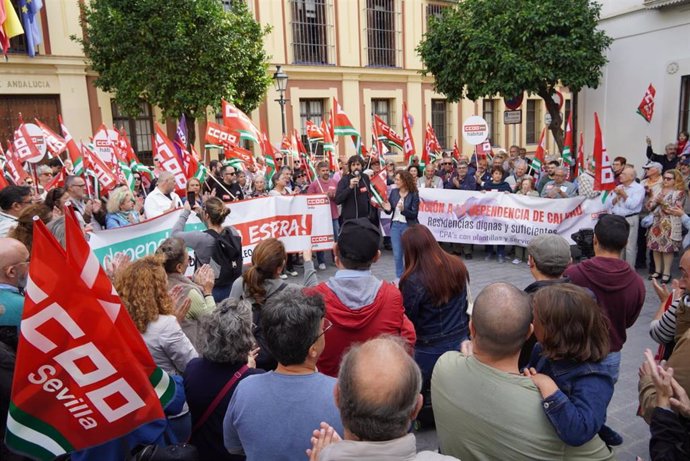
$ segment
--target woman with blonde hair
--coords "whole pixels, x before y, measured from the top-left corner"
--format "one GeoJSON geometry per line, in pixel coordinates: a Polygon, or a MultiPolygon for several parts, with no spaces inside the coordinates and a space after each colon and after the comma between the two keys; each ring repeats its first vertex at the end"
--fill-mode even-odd
{"type": "Polygon", "coordinates": [[[223,224],[230,213],[230,209],[217,197],[209,197],[202,207],[196,205],[192,207],[188,202],[184,204],[184,209],[171,231],[171,236],[182,239],[186,246],[194,250],[197,268],[205,264],[210,264],[214,272],[216,278],[213,290],[213,297],[216,303],[228,297],[234,279],[228,282],[219,279],[222,267],[213,259],[214,252],[216,248],[216,241],[220,238],[232,241],[241,256],[241,236],[238,231],[231,226],[223,224]],[[193,209],[206,225],[207,231],[184,231],[184,227],[193,209]]]}
{"type": "Polygon", "coordinates": [[[649,278],[661,278],[662,283],[668,283],[671,279],[671,272],[674,252],[680,250],[682,241],[682,222],[680,217],[668,213],[674,207],[683,208],[686,200],[686,188],[681,172],[675,168],[664,172],[662,176],[663,180],[661,191],[648,202],[647,207],[653,216],[653,222],[647,233],[647,248],[652,251],[656,270],[649,278]]]}
{"type": "Polygon", "coordinates": [[[254,249],[252,256],[252,266],[239,278],[233,284],[229,298],[237,300],[246,299],[253,304],[254,332],[257,341],[261,349],[257,358],[257,367],[267,370],[275,369],[277,363],[265,346],[260,328],[261,308],[269,298],[289,287],[299,289],[303,286],[313,286],[317,284],[318,280],[312,259],[312,252],[311,248],[304,251],[304,277],[302,285],[285,282],[279,278],[287,261],[287,254],[282,242],[274,238],[269,238],[258,243],[254,249]]]}
{"type": "Polygon", "coordinates": [[[132,224],[138,223],[140,219],[139,213],[134,209],[136,201],[130,189],[126,186],[121,186],[110,192],[106,207],[107,212],[106,219],[106,228],[109,229],[126,226],[132,224]]]}

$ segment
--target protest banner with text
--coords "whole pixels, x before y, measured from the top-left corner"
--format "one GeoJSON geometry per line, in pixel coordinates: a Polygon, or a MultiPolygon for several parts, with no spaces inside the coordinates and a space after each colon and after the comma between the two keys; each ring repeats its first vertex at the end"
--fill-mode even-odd
{"type": "Polygon", "coordinates": [[[599,198],[591,199],[578,198],[560,199],[548,199],[495,192],[482,192],[436,189],[420,189],[419,222],[429,228],[438,241],[474,244],[502,244],[526,246],[532,238],[540,234],[551,233],[561,235],[572,244],[571,234],[583,228],[593,228],[599,216],[606,211],[606,207],[599,198]]]}
{"type": "MultiPolygon", "coordinates": [[[[288,252],[300,252],[310,246],[315,250],[330,250],[334,242],[329,200],[325,195],[301,195],[290,197],[269,197],[247,200],[230,204],[231,212],[224,224],[234,226],[242,236],[243,256],[245,265],[250,263],[253,250],[257,243],[267,238],[274,237],[282,241],[288,252]]],[[[172,227],[178,219],[182,210],[176,210],[138,224],[92,233],[89,243],[100,264],[122,252],[134,260],[154,253],[161,242],[170,236],[172,227]]],[[[185,231],[204,230],[205,226],[193,213],[186,222],[185,231]]]]}

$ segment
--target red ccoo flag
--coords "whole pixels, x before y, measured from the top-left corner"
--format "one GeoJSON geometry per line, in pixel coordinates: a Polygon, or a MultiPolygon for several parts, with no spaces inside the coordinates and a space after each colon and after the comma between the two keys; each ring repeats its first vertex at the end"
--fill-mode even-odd
{"type": "Polygon", "coordinates": [[[607,153],[597,113],[594,113],[595,129],[594,145],[593,150],[595,166],[595,173],[594,190],[601,191],[609,191],[615,189],[615,178],[610,159],[607,153]]]}
{"type": "Polygon", "coordinates": [[[654,108],[654,100],[656,93],[654,86],[650,83],[640,104],[638,107],[637,112],[640,115],[649,123],[651,122],[653,116],[654,108]]]}

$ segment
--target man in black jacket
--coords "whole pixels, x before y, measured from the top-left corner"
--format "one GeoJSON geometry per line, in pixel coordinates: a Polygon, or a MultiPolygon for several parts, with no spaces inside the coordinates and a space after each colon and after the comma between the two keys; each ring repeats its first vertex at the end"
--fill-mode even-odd
{"type": "Polygon", "coordinates": [[[370,181],[368,177],[362,173],[362,159],[357,155],[353,155],[347,161],[349,174],[342,177],[337,186],[335,197],[335,203],[342,206],[341,215],[342,222],[349,220],[363,217],[370,218],[370,208],[371,208],[369,187],[370,181]]]}
{"type": "Polygon", "coordinates": [[[235,167],[226,164],[222,169],[222,181],[213,185],[216,192],[216,197],[220,198],[223,202],[227,203],[238,200],[242,200],[244,197],[241,187],[237,181],[236,172],[235,167]]]}

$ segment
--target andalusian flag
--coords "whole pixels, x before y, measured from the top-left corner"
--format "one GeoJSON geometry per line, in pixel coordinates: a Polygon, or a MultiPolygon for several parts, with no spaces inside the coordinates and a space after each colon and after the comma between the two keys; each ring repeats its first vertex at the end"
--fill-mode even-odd
{"type": "Polygon", "coordinates": [[[265,175],[267,182],[267,189],[270,189],[272,184],[272,178],[276,172],[275,161],[275,156],[278,152],[268,139],[265,133],[263,131],[261,134],[261,146],[266,165],[266,170],[265,175]]]}
{"type": "Polygon", "coordinates": [[[531,164],[534,174],[538,175],[540,172],[545,161],[546,149],[546,132],[547,128],[544,127],[540,136],[539,142],[533,158],[531,164]]]}
{"type": "Polygon", "coordinates": [[[260,143],[260,131],[246,114],[232,104],[222,99],[223,122],[226,127],[230,128],[230,130],[239,133],[240,139],[244,140],[248,140],[256,143],[260,143]]]}
{"type": "Polygon", "coordinates": [[[119,132],[118,145],[119,149],[124,153],[132,172],[139,173],[142,177],[142,184],[146,184],[144,177],[148,180],[149,184],[153,179],[153,173],[148,166],[141,163],[128,138],[125,130],[122,128],[119,132]]]}
{"type": "Polygon", "coordinates": [[[333,121],[333,130],[335,136],[351,136],[357,152],[361,155],[361,140],[360,133],[354,127],[354,126],[345,112],[340,105],[335,97],[333,99],[333,104],[335,108],[335,117],[333,121]]]}
{"type": "Polygon", "coordinates": [[[380,206],[388,200],[387,191],[387,173],[386,169],[382,169],[380,172],[372,177],[370,183],[370,190],[372,195],[372,199],[380,206]]]}
{"type": "Polygon", "coordinates": [[[571,110],[566,126],[565,137],[562,156],[564,163],[571,167],[574,163],[572,153],[573,145],[572,122],[572,112],[571,110]]]}
{"type": "Polygon", "coordinates": [[[197,179],[202,184],[204,183],[208,175],[209,171],[207,167],[203,163],[198,153],[193,145],[191,147],[191,157],[192,161],[191,164],[196,166],[192,168],[193,172],[193,177],[197,179]]]}
{"type": "Polygon", "coordinates": [[[84,174],[85,170],[83,157],[81,151],[64,124],[60,115],[59,114],[58,118],[69,156],[73,166],[71,174],[79,176],[84,174]]]}

